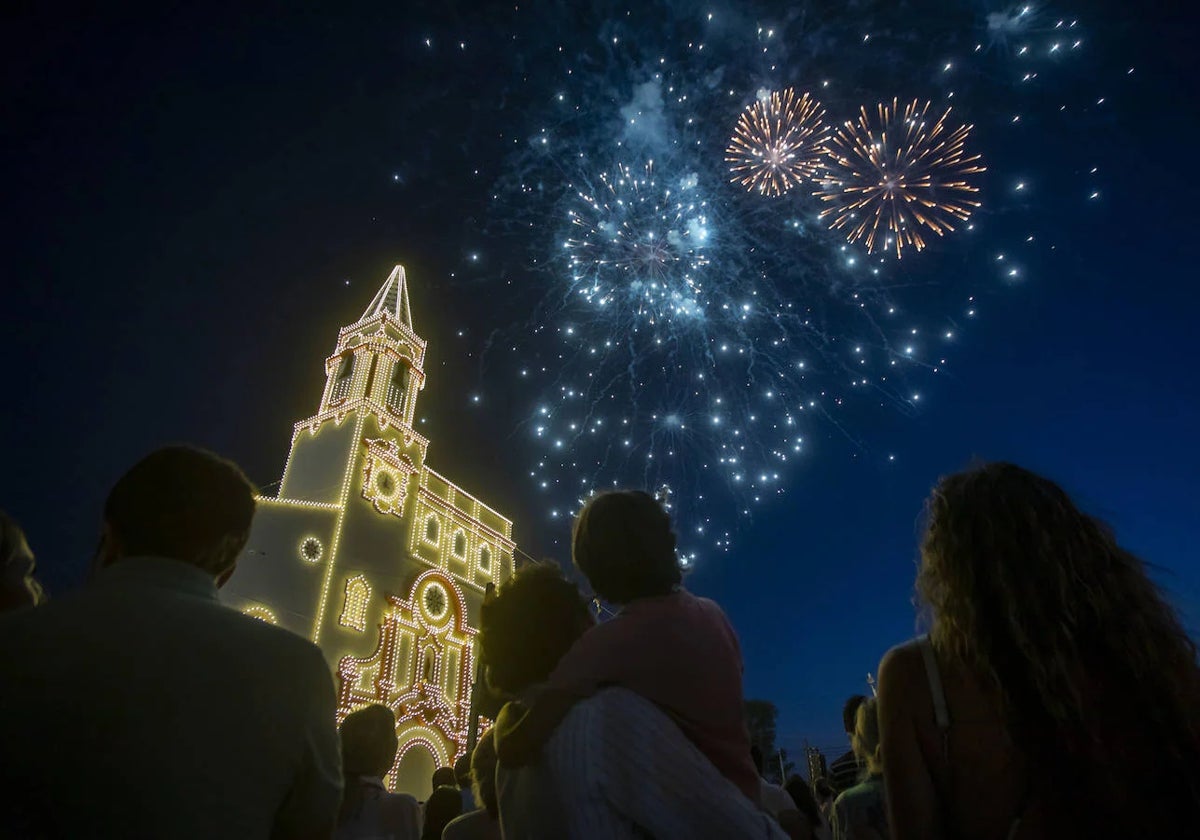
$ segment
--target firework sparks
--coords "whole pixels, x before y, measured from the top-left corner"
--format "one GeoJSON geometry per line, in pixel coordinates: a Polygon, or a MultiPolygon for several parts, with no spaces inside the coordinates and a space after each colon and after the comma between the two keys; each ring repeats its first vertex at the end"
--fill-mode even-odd
{"type": "Polygon", "coordinates": [[[829,139],[829,150],[833,163],[814,194],[833,205],[822,211],[821,218],[832,217],[831,229],[845,230],[848,242],[863,241],[870,253],[893,247],[898,259],[906,246],[920,251],[926,246],[922,227],[940,236],[966,220],[980,204],[974,197],[979,191],[968,178],[984,171],[980,155],[966,155],[965,144],[972,127],[965,124],[951,131],[947,128],[950,108],[931,124],[927,116],[931,103],[920,105],[916,99],[901,110],[896,99],[890,104],[880,103],[874,122],[864,105],[856,121],[848,121],[829,139]]]}
{"type": "Polygon", "coordinates": [[[563,243],[570,256],[571,278],[576,289],[589,303],[654,323],[661,319],[701,315],[704,307],[701,276],[709,261],[706,252],[710,238],[706,202],[697,195],[695,176],[686,176],[666,184],[656,175],[653,160],[638,169],[622,164],[599,175],[597,191],[578,191],[579,205],[567,211],[574,234],[563,243]]]}
{"type": "Polygon", "coordinates": [[[825,145],[829,129],[822,122],[824,111],[820,104],[806,93],[797,98],[792,87],[760,98],[742,112],[726,152],[726,161],[733,176],[731,180],[749,191],[776,197],[803,182],[812,180],[819,171],[826,154],[825,145]]]}

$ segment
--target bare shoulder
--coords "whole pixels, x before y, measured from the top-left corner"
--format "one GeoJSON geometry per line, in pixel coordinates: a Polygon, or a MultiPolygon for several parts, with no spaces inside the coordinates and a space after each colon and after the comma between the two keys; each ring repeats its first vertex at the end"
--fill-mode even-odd
{"type": "Polygon", "coordinates": [[[879,665],[879,677],[881,691],[885,680],[895,686],[907,686],[914,682],[924,683],[924,665],[918,640],[913,639],[891,648],[883,657],[879,665]]]}

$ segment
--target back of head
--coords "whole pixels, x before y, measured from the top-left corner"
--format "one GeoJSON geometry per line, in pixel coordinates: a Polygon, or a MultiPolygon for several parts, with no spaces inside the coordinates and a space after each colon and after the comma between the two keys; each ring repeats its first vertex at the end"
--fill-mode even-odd
{"type": "Polygon", "coordinates": [[[932,636],[937,649],[991,685],[1001,700],[1012,736],[1029,758],[1038,786],[1053,787],[1054,796],[1102,804],[1109,820],[1132,825],[1148,812],[1169,821],[1183,818],[1179,808],[1191,803],[1188,819],[1200,820],[1200,682],[1195,647],[1138,558],[1119,546],[1104,525],[1080,511],[1058,485],[1014,465],[996,462],[944,478],[930,496],[917,590],[932,614],[932,636]]]}
{"type": "Polygon", "coordinates": [[[791,796],[797,807],[806,817],[809,821],[810,825],[815,827],[821,825],[821,820],[819,807],[812,791],[802,777],[796,774],[792,774],[784,785],[784,790],[791,796]]]}
{"type": "Polygon", "coordinates": [[[446,786],[453,787],[457,786],[457,778],[454,769],[450,767],[443,766],[435,769],[431,780],[433,789],[446,786]]]}
{"type": "Polygon", "coordinates": [[[485,664],[488,682],[494,689],[511,695],[546,679],[569,648],[594,622],[586,602],[573,583],[567,580],[556,566],[536,564],[524,567],[498,589],[494,598],[485,601],[481,609],[479,644],[481,662],[485,664]]]}
{"type": "Polygon", "coordinates": [[[344,823],[355,818],[362,808],[365,789],[361,778],[382,778],[392,766],[398,747],[398,741],[395,731],[395,716],[389,708],[375,703],[347,715],[339,728],[344,781],[344,791],[339,813],[339,823],[344,823]]]}
{"type": "Polygon", "coordinates": [[[255,506],[253,485],[235,464],[205,450],[184,446],[171,446],[157,450],[136,463],[113,487],[105,504],[104,517],[118,557],[146,555],[171,558],[194,565],[217,576],[230,570],[248,537],[255,506]]]}
{"type": "Polygon", "coordinates": [[[455,761],[454,770],[457,784],[462,789],[468,789],[471,784],[471,757],[469,753],[465,753],[455,761]]]}
{"type": "Polygon", "coordinates": [[[855,727],[852,738],[852,747],[856,756],[866,767],[869,775],[876,776],[883,772],[880,751],[880,732],[876,697],[866,698],[857,706],[855,727]]]}
{"type": "Polygon", "coordinates": [[[435,788],[425,805],[424,814],[424,823],[422,833],[422,840],[440,840],[444,829],[447,824],[462,813],[462,797],[460,791],[455,786],[442,786],[435,788]]]}
{"type": "Polygon", "coordinates": [[[495,772],[498,760],[496,750],[494,729],[489,729],[480,739],[470,759],[470,771],[473,782],[473,790],[477,799],[493,819],[499,819],[498,802],[496,789],[495,772]]]}
{"type": "Polygon", "coordinates": [[[347,715],[339,729],[342,750],[343,772],[348,779],[361,776],[382,777],[390,770],[399,745],[395,730],[396,720],[393,713],[388,707],[377,704],[372,704],[347,715]]]}
{"type": "Polygon", "coordinates": [[[613,491],[598,494],[590,499],[577,516],[573,531],[572,554],[575,565],[582,571],[598,596],[611,603],[624,604],[637,598],[665,595],[681,582],[682,575],[676,552],[676,538],[667,512],[655,498],[641,491],[613,491]]]}
{"type": "Polygon", "coordinates": [[[844,732],[851,734],[855,731],[858,708],[867,698],[863,695],[853,695],[847,699],[843,707],[842,713],[844,728],[844,732]]]}

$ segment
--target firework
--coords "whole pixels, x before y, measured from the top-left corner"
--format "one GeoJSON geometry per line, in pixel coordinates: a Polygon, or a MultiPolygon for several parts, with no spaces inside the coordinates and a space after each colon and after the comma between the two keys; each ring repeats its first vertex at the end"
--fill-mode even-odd
{"type": "Polygon", "coordinates": [[[672,180],[659,180],[652,159],[637,167],[620,163],[592,179],[597,189],[577,191],[575,205],[567,211],[572,233],[565,241],[574,290],[591,304],[609,309],[610,316],[644,319],[652,324],[667,319],[702,315],[704,305],[702,277],[709,260],[706,250],[710,243],[707,203],[698,193],[695,176],[683,176],[672,180]]]}
{"type": "Polygon", "coordinates": [[[730,166],[733,182],[741,185],[749,191],[776,197],[799,184],[813,179],[820,169],[824,158],[828,127],[822,124],[824,111],[818,102],[810,98],[807,92],[797,98],[792,88],[762,97],[742,112],[726,152],[726,161],[730,166]]]}
{"type": "Polygon", "coordinates": [[[863,106],[856,121],[848,121],[828,140],[832,164],[814,195],[833,205],[822,211],[821,218],[832,218],[830,228],[845,231],[848,242],[863,241],[870,253],[893,247],[899,259],[905,247],[924,249],[923,228],[940,236],[954,229],[955,222],[964,222],[980,204],[974,197],[979,191],[968,178],[984,171],[980,155],[967,156],[964,146],[972,127],[964,124],[950,132],[947,127],[949,108],[931,124],[927,115],[932,103],[921,105],[915,100],[901,110],[896,99],[891,104],[879,103],[874,121],[863,106]]]}

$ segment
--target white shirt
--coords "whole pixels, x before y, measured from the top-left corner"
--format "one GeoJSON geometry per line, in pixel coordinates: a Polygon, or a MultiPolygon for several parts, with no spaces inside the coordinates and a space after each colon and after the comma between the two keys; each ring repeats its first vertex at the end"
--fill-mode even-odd
{"type": "MultiPolygon", "coordinates": [[[[420,840],[422,817],[421,807],[415,798],[407,794],[389,793],[381,778],[364,776],[357,779],[360,797],[358,808],[339,824],[333,840],[420,840]]],[[[346,793],[351,792],[348,785],[346,793]]]]}
{"type": "Polygon", "coordinates": [[[0,620],[0,791],[0,834],[17,834],[10,821],[23,816],[27,830],[39,836],[88,837],[257,838],[334,824],[341,793],[340,747],[335,725],[335,692],[331,673],[319,650],[307,640],[219,604],[213,577],[187,563],[161,558],[127,558],[102,571],[91,588],[0,620]]]}
{"type": "Polygon", "coordinates": [[[608,688],[577,704],[555,731],[536,766],[514,769],[498,766],[497,781],[501,825],[505,837],[535,838],[629,838],[651,836],[659,838],[787,838],[778,825],[725,778],[662,710],[641,696],[622,688],[608,688]]]}
{"type": "Polygon", "coordinates": [[[791,795],[781,787],[761,777],[760,782],[760,796],[762,808],[778,819],[781,813],[798,809],[791,795]]]}

